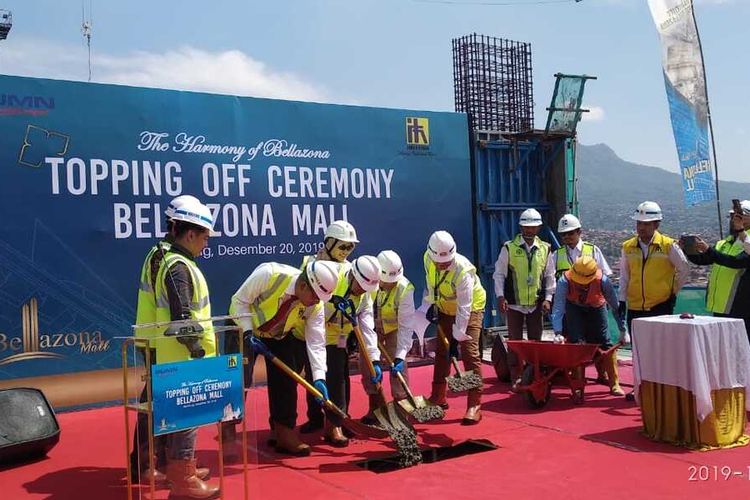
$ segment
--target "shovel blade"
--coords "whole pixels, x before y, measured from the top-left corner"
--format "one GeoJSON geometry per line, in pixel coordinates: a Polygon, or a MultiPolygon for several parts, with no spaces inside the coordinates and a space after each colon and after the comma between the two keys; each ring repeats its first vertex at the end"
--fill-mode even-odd
{"type": "Polygon", "coordinates": [[[381,439],[389,437],[389,433],[386,429],[364,424],[350,418],[342,419],[342,425],[356,435],[366,437],[381,439]]]}

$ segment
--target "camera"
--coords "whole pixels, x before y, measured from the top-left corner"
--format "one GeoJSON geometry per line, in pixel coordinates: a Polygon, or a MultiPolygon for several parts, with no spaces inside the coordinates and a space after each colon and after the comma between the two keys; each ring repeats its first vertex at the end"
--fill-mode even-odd
{"type": "Polygon", "coordinates": [[[186,347],[190,353],[190,357],[194,359],[202,359],[205,355],[205,350],[201,347],[200,338],[203,333],[203,328],[197,323],[190,323],[190,324],[178,326],[170,326],[165,332],[164,336],[175,336],[177,341],[186,347]]]}
{"type": "Polygon", "coordinates": [[[680,238],[680,242],[683,249],[686,254],[690,255],[694,255],[699,253],[696,248],[697,240],[697,236],[692,234],[683,234],[680,238]]]}

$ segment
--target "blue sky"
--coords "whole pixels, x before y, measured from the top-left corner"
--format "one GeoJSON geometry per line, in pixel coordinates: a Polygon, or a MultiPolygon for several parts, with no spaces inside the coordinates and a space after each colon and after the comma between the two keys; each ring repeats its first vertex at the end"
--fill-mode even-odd
{"type": "MultiPolygon", "coordinates": [[[[579,127],[579,139],[583,144],[606,143],[625,159],[677,171],[677,164],[661,70],[659,40],[645,0],[584,0],[579,3],[535,4],[538,0],[487,0],[519,3],[511,6],[472,4],[458,0],[453,4],[408,0],[300,0],[126,1],[84,0],[93,10],[93,80],[98,81],[341,103],[437,110],[453,110],[451,38],[475,32],[532,43],[537,127],[543,127],[556,72],[583,73],[599,77],[588,85],[585,103],[595,111],[579,127]]],[[[696,0],[696,11],[703,40],[721,179],[750,181],[750,126],[743,120],[750,109],[750,55],[745,34],[750,16],[750,0],[696,0]]],[[[86,53],[80,31],[82,2],[74,0],[0,0],[0,7],[14,11],[14,27],[7,42],[0,42],[0,73],[86,80],[86,53]]]]}

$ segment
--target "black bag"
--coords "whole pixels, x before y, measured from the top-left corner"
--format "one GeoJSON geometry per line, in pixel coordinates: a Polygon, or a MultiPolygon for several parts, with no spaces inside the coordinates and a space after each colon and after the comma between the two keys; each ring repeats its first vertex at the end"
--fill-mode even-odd
{"type": "Polygon", "coordinates": [[[510,372],[508,362],[508,354],[503,335],[499,333],[495,338],[491,352],[491,360],[497,376],[498,380],[502,382],[511,382],[510,377],[510,372]]]}

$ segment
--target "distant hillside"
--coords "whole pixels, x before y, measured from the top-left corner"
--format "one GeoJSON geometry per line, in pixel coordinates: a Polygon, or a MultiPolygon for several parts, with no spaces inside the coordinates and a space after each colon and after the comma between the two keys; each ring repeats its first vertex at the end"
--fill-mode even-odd
{"type": "MultiPolygon", "coordinates": [[[[662,169],[629,162],[619,158],[611,148],[604,144],[590,146],[578,145],[577,168],[581,218],[587,228],[611,231],[633,230],[634,225],[630,217],[638,204],[646,199],[658,202],[664,212],[665,219],[662,228],[674,236],[684,232],[696,232],[707,236],[718,234],[716,204],[712,202],[687,209],[684,205],[680,175],[662,169]]],[[[750,199],[750,183],[720,182],[720,192],[724,214],[731,209],[731,198],[750,199]]],[[[725,231],[726,227],[726,217],[724,217],[725,231]]]]}

